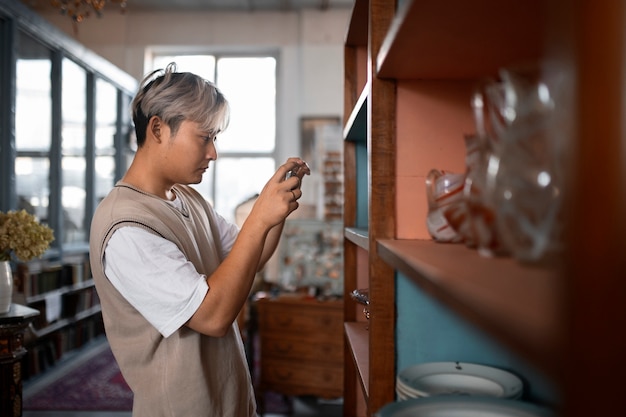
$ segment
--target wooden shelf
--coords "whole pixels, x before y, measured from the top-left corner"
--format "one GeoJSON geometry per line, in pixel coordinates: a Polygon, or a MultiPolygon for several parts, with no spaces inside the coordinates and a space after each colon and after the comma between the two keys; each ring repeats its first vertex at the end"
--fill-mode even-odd
{"type": "Polygon", "coordinates": [[[354,243],[358,246],[366,250],[369,250],[369,243],[368,230],[360,228],[346,228],[344,233],[346,238],[350,241],[354,243]]]}
{"type": "Polygon", "coordinates": [[[554,375],[558,370],[554,368],[557,358],[561,304],[560,277],[557,270],[543,267],[523,265],[511,258],[484,258],[475,251],[459,244],[443,244],[428,240],[383,240],[378,242],[378,251],[383,260],[406,275],[422,288],[462,316],[476,324],[520,354],[554,375]]]}
{"type": "Polygon", "coordinates": [[[355,365],[360,383],[366,398],[369,397],[369,343],[368,322],[344,322],[346,336],[355,365]]]}
{"type": "Polygon", "coordinates": [[[31,329],[37,338],[41,338],[59,330],[71,324],[73,324],[92,316],[101,313],[101,305],[97,305],[92,307],[78,313],[73,317],[69,318],[61,319],[57,321],[52,324],[41,329],[36,329],[32,326],[31,329]]]}
{"type": "Polygon", "coordinates": [[[69,293],[74,292],[88,288],[93,287],[94,283],[93,279],[90,279],[83,282],[72,285],[62,287],[55,290],[32,296],[26,297],[26,303],[30,304],[41,301],[44,301],[48,296],[56,294],[60,295],[69,293]]]}
{"type": "Polygon", "coordinates": [[[482,0],[478,3],[461,0],[425,1],[407,0],[400,7],[377,56],[377,76],[384,78],[409,79],[462,79],[482,77],[496,73],[497,69],[535,59],[541,56],[544,36],[542,0],[531,0],[520,2],[506,2],[499,0],[482,0]]]}
{"type": "Polygon", "coordinates": [[[350,349],[356,366],[352,366],[352,361],[346,361],[345,416],[372,415],[385,405],[395,399],[394,302],[394,270],[381,260],[375,250],[375,239],[394,237],[396,204],[395,191],[395,127],[396,87],[395,81],[377,79],[373,73],[374,59],[396,11],[394,3],[383,0],[357,0],[349,29],[364,34],[363,45],[348,38],[345,47],[346,61],[344,71],[345,101],[344,158],[346,191],[344,209],[345,234],[344,249],[344,294],[355,288],[369,288],[371,297],[371,320],[365,325],[356,320],[354,307],[347,308],[345,314],[347,338],[352,339],[350,349]]]}
{"type": "Polygon", "coordinates": [[[369,1],[365,0],[355,1],[350,20],[350,24],[346,36],[345,45],[352,46],[367,46],[368,40],[368,31],[367,18],[369,5],[369,1]]]}

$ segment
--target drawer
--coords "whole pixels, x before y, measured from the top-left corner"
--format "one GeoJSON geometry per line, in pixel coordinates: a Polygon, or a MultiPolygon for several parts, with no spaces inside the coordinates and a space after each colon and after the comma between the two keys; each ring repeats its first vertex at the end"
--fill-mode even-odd
{"type": "Polygon", "coordinates": [[[314,336],[320,334],[333,334],[342,335],[343,327],[343,320],[342,311],[335,309],[329,309],[321,307],[317,307],[313,308],[305,305],[293,306],[285,306],[277,303],[269,302],[259,303],[259,324],[261,332],[279,332],[283,334],[301,334],[314,336]]]}
{"type": "Polygon", "coordinates": [[[277,358],[292,359],[306,361],[332,362],[340,364],[343,362],[343,338],[341,334],[335,335],[329,335],[333,338],[325,338],[331,340],[325,340],[313,337],[308,340],[273,334],[269,335],[261,334],[261,354],[264,361],[267,358],[277,358]]]}
{"type": "Polygon", "coordinates": [[[276,389],[281,392],[291,393],[294,395],[309,395],[331,396],[336,395],[340,396],[343,391],[343,367],[341,364],[335,365],[325,365],[313,362],[291,361],[282,360],[264,359],[261,365],[261,380],[264,387],[276,389]]]}
{"type": "Polygon", "coordinates": [[[332,327],[336,326],[328,326],[332,329],[324,328],[319,328],[315,329],[311,328],[309,332],[304,332],[287,327],[266,329],[267,328],[261,328],[260,335],[275,338],[282,338],[300,341],[301,343],[308,344],[318,343],[333,344],[343,344],[343,334],[332,327]]]}

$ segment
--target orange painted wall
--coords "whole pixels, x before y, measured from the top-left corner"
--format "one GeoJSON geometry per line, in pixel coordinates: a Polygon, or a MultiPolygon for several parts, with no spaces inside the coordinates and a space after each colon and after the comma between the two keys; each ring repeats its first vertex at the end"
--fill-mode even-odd
{"type": "Polygon", "coordinates": [[[398,239],[431,239],[426,227],[427,202],[425,180],[429,171],[434,168],[459,173],[465,172],[465,153],[464,136],[476,132],[469,99],[475,83],[467,81],[427,80],[429,81],[399,81],[397,92],[398,109],[397,118],[397,151],[396,160],[397,190],[396,199],[397,215],[396,234],[398,239]]]}

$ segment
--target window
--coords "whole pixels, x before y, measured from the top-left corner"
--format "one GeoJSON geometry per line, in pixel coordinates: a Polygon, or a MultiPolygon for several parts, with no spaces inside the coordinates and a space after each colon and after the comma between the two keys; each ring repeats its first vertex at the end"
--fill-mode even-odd
{"type": "MultiPolygon", "coordinates": [[[[88,240],[89,223],[96,203],[108,193],[122,169],[124,155],[128,146],[123,140],[128,118],[121,108],[128,109],[126,102],[130,100],[130,86],[124,91],[112,81],[86,69],[86,65],[60,51],[54,50],[23,30],[17,30],[15,81],[15,158],[11,165],[1,164],[0,189],[9,190],[0,201],[3,210],[24,209],[33,214],[42,222],[48,224],[55,232],[54,247],[63,251],[82,250],[88,240]]],[[[12,148],[9,136],[6,149],[12,148]]]]}
{"type": "Polygon", "coordinates": [[[87,73],[84,68],[68,58],[63,58],[62,69],[62,145],[61,176],[62,182],[61,191],[62,217],[64,233],[64,243],[82,242],[87,240],[87,234],[85,228],[86,180],[86,134],[87,112],[86,98],[87,86],[87,73]]]}
{"type": "Polygon", "coordinates": [[[275,152],[276,144],[276,58],[271,56],[195,55],[160,55],[153,58],[153,69],[165,68],[169,62],[176,62],[178,71],[189,71],[215,83],[225,95],[231,105],[231,117],[229,128],[217,138],[218,159],[212,165],[200,184],[194,186],[216,209],[226,219],[234,222],[236,207],[259,192],[276,170],[275,152]]]}
{"type": "Polygon", "coordinates": [[[38,217],[44,223],[49,223],[50,169],[50,162],[49,155],[51,146],[52,128],[51,117],[52,113],[51,86],[51,51],[30,36],[20,31],[17,54],[15,120],[15,142],[17,153],[17,157],[15,161],[15,174],[16,188],[18,195],[18,209],[24,209],[38,217]]]}

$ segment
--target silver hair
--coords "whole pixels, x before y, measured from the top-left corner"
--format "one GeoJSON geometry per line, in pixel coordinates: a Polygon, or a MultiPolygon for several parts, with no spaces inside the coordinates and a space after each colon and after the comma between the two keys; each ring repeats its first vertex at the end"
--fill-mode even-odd
{"type": "Polygon", "coordinates": [[[176,63],[169,63],[165,69],[156,70],[147,75],[141,83],[139,90],[132,103],[132,116],[137,137],[137,143],[140,148],[145,141],[148,122],[155,115],[160,117],[169,127],[174,136],[183,120],[188,120],[198,123],[201,129],[215,135],[224,130],[228,126],[230,109],[227,100],[218,88],[211,82],[189,72],[176,72],[176,63]]]}

